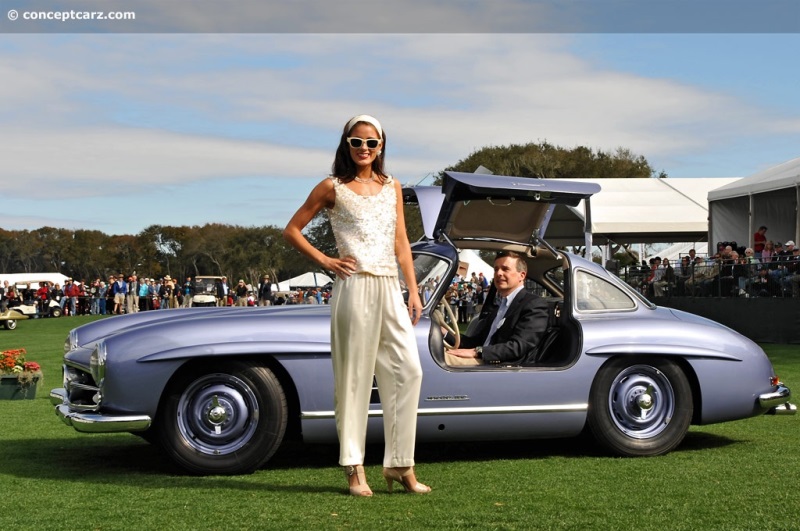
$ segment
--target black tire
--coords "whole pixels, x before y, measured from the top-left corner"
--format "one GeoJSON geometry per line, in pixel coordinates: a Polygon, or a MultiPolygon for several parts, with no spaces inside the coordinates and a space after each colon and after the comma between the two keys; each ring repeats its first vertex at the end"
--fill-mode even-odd
{"type": "Polygon", "coordinates": [[[590,394],[588,425],[598,443],[613,454],[623,456],[655,456],[667,453],[679,445],[688,431],[693,414],[692,392],[687,377],[678,365],[671,360],[652,357],[640,358],[620,357],[609,362],[601,368],[594,380],[590,394]]]}
{"type": "Polygon", "coordinates": [[[7,320],[6,319],[3,323],[4,328],[8,330],[12,330],[16,329],[17,325],[17,320],[11,319],[7,320]]]}
{"type": "Polygon", "coordinates": [[[62,315],[62,311],[60,307],[54,307],[51,311],[50,315],[53,317],[59,317],[62,315]]]}
{"type": "Polygon", "coordinates": [[[174,462],[191,473],[202,475],[227,475],[251,473],[268,461],[279,447],[284,437],[288,414],[287,400],[277,377],[267,368],[251,363],[239,361],[221,361],[215,364],[188,371],[171,384],[162,401],[156,421],[157,440],[174,462]]]}

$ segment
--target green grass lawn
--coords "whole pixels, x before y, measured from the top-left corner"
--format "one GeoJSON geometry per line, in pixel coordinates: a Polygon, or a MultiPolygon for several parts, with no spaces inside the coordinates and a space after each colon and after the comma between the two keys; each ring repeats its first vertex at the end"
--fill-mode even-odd
{"type": "MultiPolygon", "coordinates": [[[[57,420],[46,396],[50,388],[60,386],[60,361],[67,330],[92,318],[85,317],[21,321],[15,331],[0,330],[0,349],[26,347],[29,359],[42,364],[46,380],[35,400],[0,401],[0,530],[23,529],[219,529],[540,529],[733,530],[800,529],[800,417],[762,417],[711,426],[693,427],[683,444],[670,454],[656,458],[613,458],[602,456],[588,439],[435,445],[418,445],[418,477],[434,489],[430,495],[388,494],[380,475],[382,447],[370,447],[367,474],[376,496],[359,500],[345,495],[345,478],[337,465],[337,447],[287,443],[266,467],[251,475],[232,477],[193,477],[180,474],[157,449],[134,435],[80,435],[57,420]]],[[[790,387],[800,389],[800,345],[764,345],[779,374],[790,387]]]]}

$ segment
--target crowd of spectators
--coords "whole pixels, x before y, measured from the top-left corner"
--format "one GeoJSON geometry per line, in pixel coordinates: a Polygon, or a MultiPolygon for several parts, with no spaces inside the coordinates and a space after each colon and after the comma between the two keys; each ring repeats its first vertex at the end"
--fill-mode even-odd
{"type": "Polygon", "coordinates": [[[757,244],[752,248],[739,247],[736,242],[720,242],[714,255],[706,257],[697,256],[693,248],[687,255],[680,256],[680,263],[674,267],[667,261],[655,256],[634,272],[626,275],[628,282],[647,296],[661,297],[666,296],[680,296],[765,297],[800,297],[800,251],[792,240],[783,243],[756,239],[757,244]]]}
{"type": "MultiPolygon", "coordinates": [[[[471,322],[474,316],[479,314],[484,303],[489,286],[489,282],[482,273],[477,274],[473,271],[469,277],[463,276],[457,274],[453,280],[445,296],[447,301],[460,323],[467,323],[471,322]]],[[[427,287],[423,286],[423,303],[426,303],[430,296],[427,287]]]]}
{"type": "MultiPolygon", "coordinates": [[[[16,285],[7,281],[0,283],[0,313],[10,307],[25,305],[34,305],[40,315],[50,315],[51,301],[56,301],[63,315],[115,315],[145,311],[190,307],[195,288],[191,276],[182,282],[167,275],[161,278],[150,278],[119,274],[110,276],[105,280],[98,278],[90,281],[67,278],[63,285],[49,282],[27,283],[23,285],[16,285]]],[[[217,306],[260,306],[287,304],[327,304],[330,297],[330,290],[315,288],[294,290],[284,293],[276,293],[267,275],[257,286],[246,284],[242,279],[234,286],[228,287],[226,277],[218,281],[215,292],[217,306]]]]}
{"type": "Polygon", "coordinates": [[[63,287],[60,283],[39,282],[35,289],[28,283],[24,289],[9,285],[8,281],[4,281],[1,295],[4,305],[11,307],[26,304],[36,304],[40,314],[47,315],[51,301],[57,301],[63,315],[98,315],[132,313],[138,311],[166,308],[174,308],[182,306],[187,302],[185,296],[191,288],[191,281],[185,287],[180,285],[168,275],[160,279],[148,278],[139,278],[135,275],[110,275],[105,281],[99,278],[89,281],[81,279],[66,278],[63,287]]]}
{"type": "MultiPolygon", "coordinates": [[[[674,267],[668,259],[655,258],[623,273],[623,279],[647,296],[795,297],[800,299],[800,251],[794,241],[774,242],[765,238],[766,227],[761,227],[754,237],[754,248],[739,247],[736,242],[719,242],[715,255],[704,257],[698,256],[693,248],[674,267]]],[[[40,315],[48,315],[51,301],[56,301],[64,315],[101,315],[130,313],[190,306],[195,287],[190,276],[183,283],[167,275],[158,279],[119,274],[91,281],[67,279],[63,285],[44,282],[19,286],[4,281],[0,287],[0,311],[24,304],[36,305],[40,315]]],[[[316,288],[301,289],[276,294],[266,274],[257,286],[247,285],[243,279],[230,288],[224,276],[216,285],[217,306],[243,306],[293,304],[328,304],[331,294],[330,289],[316,288]]],[[[490,283],[484,276],[473,272],[469,278],[456,275],[445,296],[460,323],[467,323],[480,312],[490,283]]],[[[420,285],[421,299],[427,304],[435,286],[420,285]]]]}

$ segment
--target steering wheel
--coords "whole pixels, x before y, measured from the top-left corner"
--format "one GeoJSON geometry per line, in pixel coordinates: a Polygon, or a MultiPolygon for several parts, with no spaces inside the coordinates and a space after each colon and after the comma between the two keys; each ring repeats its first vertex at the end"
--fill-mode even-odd
{"type": "Polygon", "coordinates": [[[460,332],[457,323],[457,319],[450,305],[447,302],[445,297],[439,303],[437,307],[432,313],[432,318],[435,323],[439,325],[455,338],[453,344],[448,343],[446,340],[442,340],[446,349],[457,349],[460,344],[460,332]]]}

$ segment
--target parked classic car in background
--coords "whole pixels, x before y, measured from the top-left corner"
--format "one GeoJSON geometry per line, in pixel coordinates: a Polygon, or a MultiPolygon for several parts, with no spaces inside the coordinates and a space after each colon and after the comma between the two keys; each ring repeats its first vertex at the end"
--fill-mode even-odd
{"type": "MultiPolygon", "coordinates": [[[[543,237],[556,204],[576,205],[600,190],[595,184],[467,174],[447,173],[442,187],[406,188],[404,198],[419,205],[426,236],[412,246],[417,282],[433,291],[415,331],[424,373],[418,420],[418,441],[490,440],[569,437],[588,429],[610,453],[625,456],[663,455],[681,443],[690,425],[730,421],[767,413],[793,413],[789,389],[780,382],[762,349],[736,332],[704,318],[654,305],[598,264],[554,248],[543,237]],[[551,315],[547,338],[536,351],[511,364],[450,368],[445,361],[441,324],[455,328],[445,315],[448,306],[443,297],[459,267],[458,249],[515,250],[525,254],[528,265],[527,288],[548,299],[551,315]]],[[[80,432],[134,431],[159,444],[180,467],[197,474],[233,474],[251,472],[268,461],[289,432],[309,442],[336,442],[328,305],[298,305],[257,308],[198,308],[139,313],[100,320],[72,330],[65,345],[63,386],[50,392],[58,417],[80,432]]],[[[372,440],[382,439],[380,403],[374,392],[367,435],[372,440]]],[[[493,287],[486,301],[493,301],[493,287]]]]}

